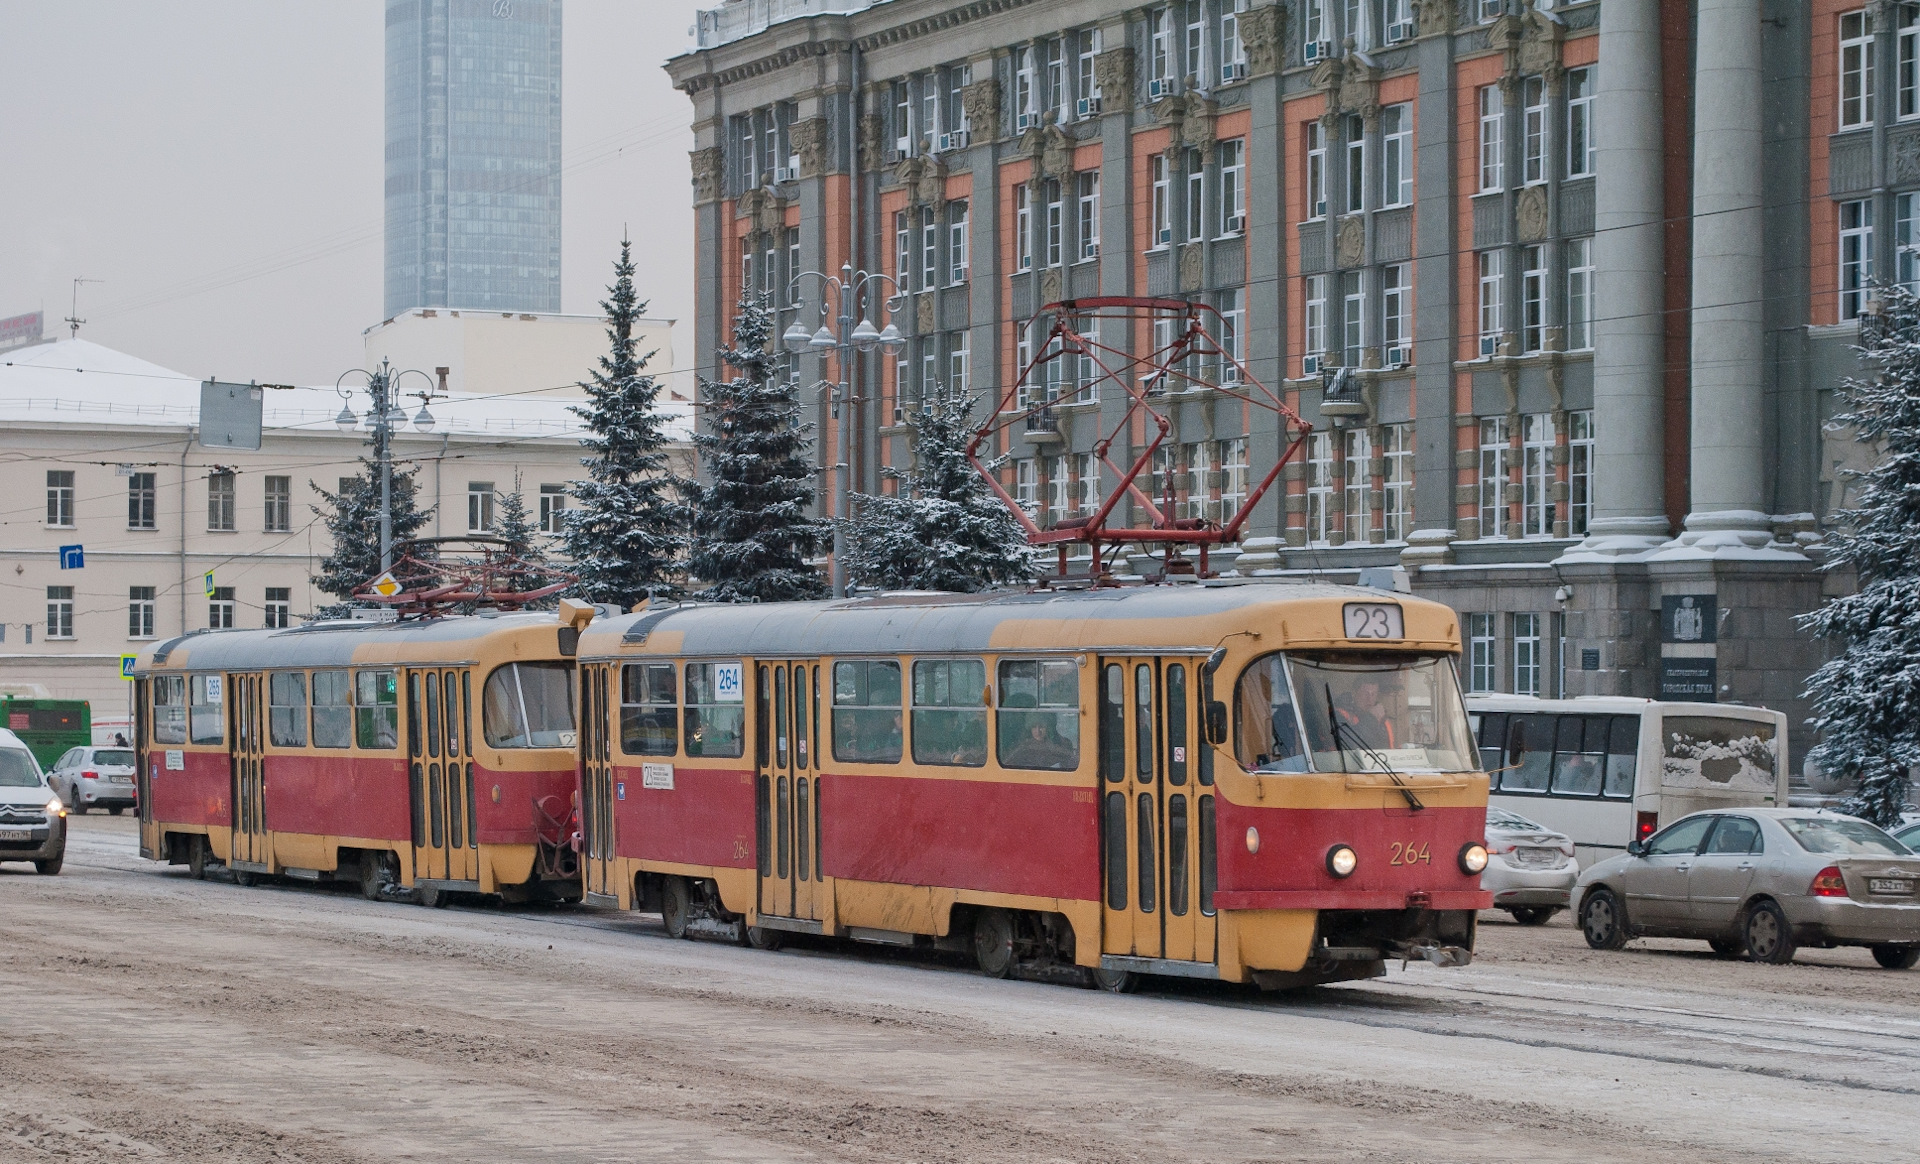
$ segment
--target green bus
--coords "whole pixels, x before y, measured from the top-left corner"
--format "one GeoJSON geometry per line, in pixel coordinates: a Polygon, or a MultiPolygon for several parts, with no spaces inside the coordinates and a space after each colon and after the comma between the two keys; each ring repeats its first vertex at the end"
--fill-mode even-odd
{"type": "Polygon", "coordinates": [[[43,698],[17,698],[0,696],[0,722],[26,743],[44,770],[49,769],[69,748],[92,744],[90,706],[87,701],[43,698]]]}

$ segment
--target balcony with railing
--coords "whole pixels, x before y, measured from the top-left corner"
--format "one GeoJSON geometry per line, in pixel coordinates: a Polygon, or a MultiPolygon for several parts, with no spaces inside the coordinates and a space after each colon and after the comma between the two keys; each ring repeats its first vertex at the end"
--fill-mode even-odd
{"type": "Polygon", "coordinates": [[[888,0],[728,0],[717,7],[697,11],[694,31],[694,48],[700,50],[712,49],[760,33],[777,24],[810,16],[854,14],[888,0]]]}

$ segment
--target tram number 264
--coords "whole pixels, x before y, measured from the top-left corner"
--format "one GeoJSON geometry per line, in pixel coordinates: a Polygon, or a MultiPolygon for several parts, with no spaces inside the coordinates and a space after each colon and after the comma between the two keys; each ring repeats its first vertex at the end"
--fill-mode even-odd
{"type": "Polygon", "coordinates": [[[1391,842],[1391,854],[1390,865],[1397,866],[1420,864],[1431,864],[1429,844],[1425,843],[1404,842],[1391,842]]]}

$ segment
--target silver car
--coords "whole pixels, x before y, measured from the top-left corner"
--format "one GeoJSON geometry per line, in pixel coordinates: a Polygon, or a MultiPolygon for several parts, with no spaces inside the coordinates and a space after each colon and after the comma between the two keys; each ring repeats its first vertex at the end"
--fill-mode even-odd
{"type": "Polygon", "coordinates": [[[135,757],[132,748],[80,746],[70,749],[57,760],[48,776],[51,785],[74,814],[83,814],[93,807],[107,808],[114,816],[136,806],[135,757]]]}
{"type": "Polygon", "coordinates": [[[1911,850],[1920,853],[1920,820],[1916,820],[1897,827],[1893,830],[1891,835],[1911,850]]]}
{"type": "Polygon", "coordinates": [[[1508,911],[1520,925],[1541,925],[1568,905],[1572,888],[1579,874],[1572,838],[1498,806],[1487,810],[1486,845],[1490,858],[1481,878],[1481,888],[1493,894],[1495,908],[1508,911]]]}
{"type": "Polygon", "coordinates": [[[1798,947],[1867,946],[1881,967],[1910,969],[1920,956],[1920,857],[1867,821],[1824,810],[1757,808],[1697,813],[1683,818],[1646,840],[1631,842],[1625,854],[1595,863],[1580,876],[1575,892],[1580,923],[1587,941],[1594,949],[1618,949],[1637,936],[1703,938],[1724,958],[1744,954],[1756,962],[1791,962],[1798,947]]]}
{"type": "Polygon", "coordinates": [[[57,875],[63,866],[66,835],[66,811],[62,800],[50,789],[30,749],[11,732],[0,728],[0,862],[15,861],[32,862],[40,874],[57,875]]]}

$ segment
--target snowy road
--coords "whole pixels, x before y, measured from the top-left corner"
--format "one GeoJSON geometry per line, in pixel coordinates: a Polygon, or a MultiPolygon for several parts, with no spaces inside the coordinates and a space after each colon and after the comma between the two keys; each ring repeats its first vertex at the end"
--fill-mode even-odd
{"type": "Polygon", "coordinates": [[[1862,951],[1810,952],[1787,968],[1719,961],[1698,944],[1645,941],[1622,953],[1594,954],[1566,924],[1526,930],[1493,916],[1482,928],[1480,961],[1467,970],[1397,969],[1385,979],[1285,997],[1191,982],[1121,998],[1057,985],[986,980],[955,961],[858,946],[762,952],[665,938],[654,918],[576,910],[428,910],[323,890],[195,882],[136,858],[131,817],[77,819],[65,875],[45,879],[16,864],[0,869],[0,1161],[267,1160],[861,1161],[1840,1160],[1912,1158],[1920,1131],[1920,972],[1879,971],[1862,951]]]}

